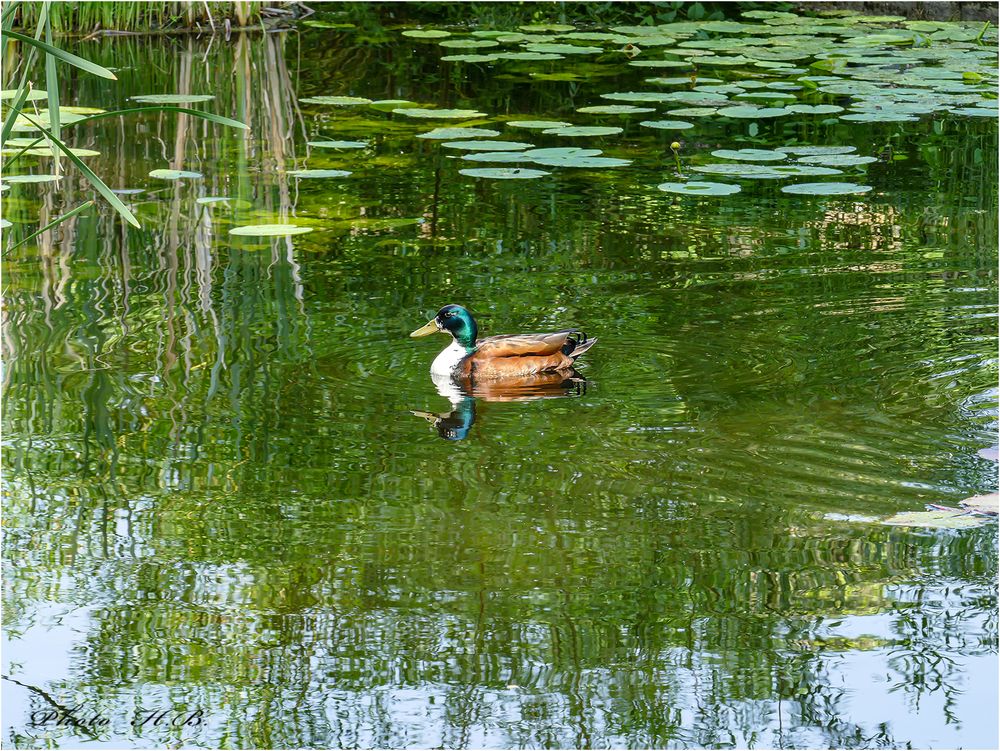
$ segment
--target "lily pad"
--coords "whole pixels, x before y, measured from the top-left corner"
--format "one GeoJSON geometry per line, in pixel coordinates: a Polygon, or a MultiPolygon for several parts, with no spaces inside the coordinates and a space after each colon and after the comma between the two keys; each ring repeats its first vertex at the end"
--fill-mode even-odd
{"type": "Polygon", "coordinates": [[[694,172],[750,179],[779,179],[786,176],[776,170],[772,166],[759,164],[727,163],[715,164],[696,165],[691,168],[694,172]]]}
{"type": "Polygon", "coordinates": [[[556,167],[593,168],[604,168],[626,166],[632,163],[629,160],[598,156],[601,150],[575,149],[557,149],[534,149],[525,153],[525,158],[542,165],[556,167]]]}
{"type": "Polygon", "coordinates": [[[494,55],[497,59],[524,61],[547,61],[564,59],[564,55],[553,53],[529,52],[501,52],[494,55]]]}
{"type": "Polygon", "coordinates": [[[769,108],[765,107],[759,108],[748,106],[731,106],[721,108],[717,110],[717,114],[731,118],[744,119],[764,119],[785,116],[793,113],[786,108],[769,108]]]}
{"type": "Polygon", "coordinates": [[[449,55],[441,57],[440,60],[447,62],[464,62],[477,63],[494,62],[501,58],[496,54],[484,54],[466,53],[462,54],[449,55]]]}
{"type": "Polygon", "coordinates": [[[957,513],[950,511],[935,510],[931,511],[905,512],[899,513],[884,520],[884,524],[892,526],[923,527],[938,529],[957,529],[977,526],[985,522],[985,518],[969,513],[957,513]]]}
{"type": "Polygon", "coordinates": [[[876,157],[847,154],[849,155],[819,155],[805,156],[798,159],[799,162],[805,164],[814,164],[833,167],[843,167],[858,166],[872,163],[877,161],[876,157]]]}
{"type": "Polygon", "coordinates": [[[415,107],[413,108],[399,108],[391,110],[393,113],[415,118],[426,119],[470,119],[480,117],[485,117],[486,113],[479,112],[475,110],[459,109],[437,109],[419,108],[415,107]]]}
{"type": "Polygon", "coordinates": [[[373,100],[361,97],[343,96],[316,96],[298,99],[301,103],[312,104],[342,106],[346,106],[368,104],[372,104],[373,100]]]}
{"type": "Polygon", "coordinates": [[[592,157],[597,156],[603,153],[600,149],[586,149],[578,147],[553,147],[551,148],[536,148],[525,152],[525,156],[532,158],[553,158],[576,157],[592,157]]]}
{"type": "Polygon", "coordinates": [[[304,169],[288,171],[287,175],[302,178],[326,178],[345,177],[353,173],[345,170],[331,169],[304,169]]]}
{"type": "Polygon", "coordinates": [[[632,60],[628,64],[636,67],[659,68],[690,68],[693,64],[688,61],[674,60],[632,60]]]}
{"type": "Polygon", "coordinates": [[[712,182],[704,182],[693,181],[689,182],[669,182],[658,185],[658,189],[664,192],[687,195],[712,196],[721,196],[734,194],[741,191],[741,187],[737,185],[712,182]]]}
{"type": "Polygon", "coordinates": [[[688,107],[668,110],[667,114],[679,117],[704,117],[713,115],[717,113],[717,109],[713,107],[688,107]]]}
{"type": "Polygon", "coordinates": [[[505,151],[519,151],[532,148],[533,144],[511,141],[483,140],[473,141],[460,141],[448,142],[441,144],[445,148],[476,151],[492,151],[496,152],[505,151]]]}
{"type": "Polygon", "coordinates": [[[855,146],[823,146],[803,145],[801,146],[782,146],[776,147],[776,150],[799,156],[824,155],[837,155],[853,153],[857,150],[855,146]]]}
{"type": "Polygon", "coordinates": [[[435,29],[410,29],[402,32],[403,36],[420,39],[434,39],[445,38],[451,36],[451,32],[435,29]]]}
{"type": "Polygon", "coordinates": [[[596,106],[590,106],[578,108],[577,112],[589,114],[600,114],[613,115],[636,114],[655,112],[654,108],[639,107],[632,105],[600,105],[596,106]]]}
{"type": "Polygon", "coordinates": [[[495,179],[533,179],[543,177],[549,175],[548,171],[522,168],[474,168],[459,170],[459,173],[468,176],[495,179]]]}
{"type": "Polygon", "coordinates": [[[533,44],[528,44],[526,48],[528,52],[549,53],[564,55],[582,55],[599,54],[604,51],[602,47],[585,46],[581,46],[570,44],[546,43],[537,43],[533,44]]]}
{"type": "Polygon", "coordinates": [[[542,130],[543,134],[567,137],[601,136],[614,135],[623,132],[623,129],[619,127],[603,126],[571,126],[542,130]]]}
{"type": "Polygon", "coordinates": [[[310,146],[320,148],[345,149],[362,149],[368,146],[368,142],[360,141],[334,140],[328,141],[310,141],[306,143],[310,146]]]}
{"type": "Polygon", "coordinates": [[[509,121],[505,124],[510,127],[534,129],[550,129],[567,127],[571,127],[572,123],[557,121],[535,120],[521,120],[519,121],[509,121]]]}
{"type": "Polygon", "coordinates": [[[819,105],[794,104],[785,106],[788,110],[796,113],[807,114],[836,114],[844,111],[843,107],[836,105],[819,104],[819,105]]]}
{"type": "Polygon", "coordinates": [[[683,130],[695,127],[693,123],[680,120],[659,120],[655,121],[644,121],[640,122],[641,126],[655,129],[672,130],[683,130]]]}
{"type": "Polygon", "coordinates": [[[415,136],[422,139],[443,140],[478,138],[492,138],[500,135],[499,131],[489,129],[471,128],[437,128],[427,132],[415,136]]]}
{"type": "Polygon", "coordinates": [[[784,186],[780,189],[785,193],[797,195],[841,195],[866,193],[872,190],[871,186],[849,183],[829,182],[827,183],[802,183],[784,186]]]}
{"type": "Polygon", "coordinates": [[[61,176],[45,174],[43,175],[35,175],[27,174],[25,175],[4,175],[3,180],[7,183],[37,183],[54,182],[62,179],[61,176]]]}
{"type": "Polygon", "coordinates": [[[881,123],[914,122],[920,119],[914,115],[903,113],[886,112],[875,112],[853,113],[846,115],[841,115],[839,119],[846,121],[871,123],[876,122],[881,123]]]}
{"type": "Polygon", "coordinates": [[[504,151],[502,152],[471,152],[462,156],[462,159],[468,161],[486,162],[503,163],[516,163],[531,162],[532,160],[526,157],[523,152],[517,151],[504,151]]]}
{"type": "Polygon", "coordinates": [[[481,49],[501,46],[499,42],[491,39],[449,39],[444,41],[440,42],[440,46],[444,48],[459,49],[481,49]]]}
{"type": "Polygon", "coordinates": [[[712,152],[712,155],[718,158],[740,161],[743,160],[754,162],[761,162],[778,161],[788,158],[787,154],[781,151],[754,149],[741,149],[737,150],[721,149],[712,152]]]}
{"type": "Polygon", "coordinates": [[[312,227],[301,226],[286,224],[270,224],[266,225],[250,225],[233,228],[229,232],[230,235],[244,236],[286,236],[304,234],[313,231],[312,227]]]}
{"type": "Polygon", "coordinates": [[[797,164],[790,164],[788,165],[769,165],[771,169],[780,174],[788,176],[827,176],[831,175],[842,174],[842,171],[831,167],[797,164]]]}
{"type": "Polygon", "coordinates": [[[976,107],[970,107],[956,108],[948,110],[951,114],[982,117],[988,117],[994,119],[1000,118],[1000,110],[993,108],[988,108],[976,105],[976,107]]]}
{"type": "Polygon", "coordinates": [[[996,493],[987,494],[970,497],[960,502],[961,506],[968,508],[983,514],[997,516],[1000,511],[997,504],[1000,504],[1000,494],[996,493]]]}
{"type": "Polygon", "coordinates": [[[188,104],[209,101],[215,98],[214,95],[172,94],[154,94],[148,95],[132,96],[131,100],[142,103],[159,104],[188,104]]]}
{"type": "Polygon", "coordinates": [[[149,176],[154,178],[171,180],[186,179],[194,179],[204,177],[201,173],[193,171],[178,170],[170,169],[156,169],[149,172],[149,176]]]}
{"type": "Polygon", "coordinates": [[[388,99],[386,100],[378,100],[372,101],[368,106],[372,108],[381,111],[390,111],[394,109],[408,107],[418,107],[418,104],[409,100],[395,99],[388,99]]]}
{"type": "MultiPolygon", "coordinates": [[[[32,89],[27,94],[25,101],[34,101],[47,99],[47,91],[39,89],[32,89]]],[[[18,93],[18,89],[7,89],[0,91],[0,100],[15,99],[18,93]]]]}

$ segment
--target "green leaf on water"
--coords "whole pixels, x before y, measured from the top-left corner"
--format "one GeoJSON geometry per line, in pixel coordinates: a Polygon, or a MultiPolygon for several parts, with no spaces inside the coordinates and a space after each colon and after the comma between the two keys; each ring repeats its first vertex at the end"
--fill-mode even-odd
{"type": "Polygon", "coordinates": [[[142,95],[130,97],[131,100],[142,103],[159,104],[188,104],[207,101],[214,99],[214,95],[176,94],[153,94],[151,95],[142,95]]]}
{"type": "Polygon", "coordinates": [[[522,61],[546,61],[564,59],[564,55],[553,53],[529,52],[504,52],[500,53],[495,53],[494,57],[500,59],[522,61]]]}
{"type": "Polygon", "coordinates": [[[979,526],[987,521],[984,517],[968,513],[956,513],[952,511],[934,510],[936,511],[920,511],[899,513],[885,519],[882,524],[893,526],[921,527],[937,529],[958,529],[979,526]]]}
{"type": "Polygon", "coordinates": [[[848,183],[830,182],[828,183],[803,183],[784,186],[781,188],[782,192],[797,195],[841,195],[866,193],[872,190],[871,186],[848,183]]]}
{"type": "Polygon", "coordinates": [[[486,140],[473,140],[471,141],[462,141],[446,142],[441,145],[445,148],[476,151],[519,151],[532,148],[534,144],[510,141],[486,140]]]}
{"type": "MultiPolygon", "coordinates": [[[[25,101],[43,100],[47,98],[47,91],[39,89],[30,89],[25,96],[25,101]]],[[[0,91],[0,100],[14,99],[18,93],[18,89],[7,89],[0,91]]]]}
{"type": "Polygon", "coordinates": [[[680,120],[659,120],[655,121],[645,121],[639,122],[640,126],[656,129],[673,130],[683,130],[695,127],[693,123],[680,120]]]}
{"type": "Polygon", "coordinates": [[[24,183],[41,183],[58,181],[62,179],[61,176],[46,174],[26,174],[24,175],[4,175],[3,180],[7,183],[11,184],[24,183]]]}
{"type": "Polygon", "coordinates": [[[576,112],[590,114],[620,115],[645,113],[654,112],[654,108],[639,107],[632,105],[598,105],[578,108],[576,112]]]}
{"type": "Polygon", "coordinates": [[[741,187],[737,185],[712,182],[669,182],[658,185],[658,189],[665,192],[686,195],[713,196],[721,196],[734,194],[741,191],[741,187]]]}
{"type": "Polygon", "coordinates": [[[693,64],[687,61],[675,60],[632,60],[628,64],[636,67],[659,68],[690,68],[693,64]]]}
{"type": "Polygon", "coordinates": [[[704,117],[713,115],[717,113],[717,109],[713,107],[690,107],[686,108],[680,108],[668,110],[667,114],[679,117],[704,117]]]}
{"type": "Polygon", "coordinates": [[[492,138],[500,135],[500,132],[495,130],[475,128],[437,128],[427,132],[415,136],[422,139],[443,140],[478,138],[492,138]]]}
{"type": "Polygon", "coordinates": [[[156,169],[149,172],[149,176],[154,178],[171,180],[186,179],[194,179],[204,177],[201,173],[193,171],[189,171],[169,169],[156,169]]]}
{"type": "Polygon", "coordinates": [[[435,29],[410,29],[402,32],[402,35],[407,37],[421,39],[436,39],[445,38],[451,36],[451,32],[435,29]]]}
{"type": "Polygon", "coordinates": [[[787,105],[786,109],[794,113],[809,114],[836,114],[844,111],[843,107],[835,105],[822,104],[816,105],[794,104],[792,105],[787,105]]]}
{"type": "Polygon", "coordinates": [[[865,112],[863,113],[853,113],[840,116],[840,120],[852,122],[877,123],[914,122],[920,119],[913,115],[904,113],[882,112],[865,112]]]}
{"type": "Polygon", "coordinates": [[[528,44],[526,48],[528,52],[551,53],[563,55],[583,55],[598,54],[604,51],[602,47],[585,46],[581,46],[570,44],[546,43],[528,44]]]}
{"type": "Polygon", "coordinates": [[[346,106],[368,104],[372,104],[373,100],[361,97],[343,96],[316,96],[298,99],[301,103],[312,104],[342,106],[346,106]]]}
{"type": "Polygon", "coordinates": [[[579,147],[554,147],[550,148],[536,148],[525,152],[525,156],[536,158],[560,158],[573,156],[580,157],[590,157],[597,156],[603,153],[600,149],[587,149],[579,147]]]}
{"type": "Polygon", "coordinates": [[[454,55],[444,56],[440,58],[442,61],[451,62],[467,62],[478,63],[493,62],[499,59],[499,55],[461,54],[459,55],[454,55]]]}
{"type": "Polygon", "coordinates": [[[1000,109],[977,106],[975,107],[966,107],[950,109],[947,111],[952,114],[979,117],[988,117],[994,119],[1000,118],[1000,109]]]}
{"type": "Polygon", "coordinates": [[[571,127],[572,123],[557,121],[535,120],[516,120],[514,121],[509,121],[505,124],[510,127],[534,129],[550,129],[567,127],[571,127]]]}
{"type": "Polygon", "coordinates": [[[408,107],[415,107],[419,106],[418,104],[409,100],[395,99],[391,99],[387,100],[378,100],[372,101],[369,105],[369,107],[381,111],[390,111],[394,109],[408,107]]]}
{"type": "Polygon", "coordinates": [[[521,168],[476,168],[474,169],[465,169],[459,170],[459,173],[468,176],[495,179],[533,179],[543,177],[551,173],[541,170],[521,168]]]}
{"type": "Polygon", "coordinates": [[[822,155],[837,155],[853,153],[857,150],[855,146],[826,146],[803,145],[799,146],[777,146],[776,150],[799,156],[822,155]]]}
{"type": "Polygon", "coordinates": [[[313,231],[313,227],[308,227],[285,224],[269,224],[267,225],[248,225],[234,228],[229,231],[230,235],[255,237],[260,236],[285,236],[303,234],[313,231]]]}
{"type": "Polygon", "coordinates": [[[876,157],[848,154],[846,155],[817,155],[805,156],[798,159],[799,162],[805,164],[814,164],[833,167],[844,167],[857,166],[869,164],[877,161],[876,157]]]}
{"type": "Polygon", "coordinates": [[[331,140],[329,141],[309,141],[306,145],[319,148],[346,149],[362,149],[368,146],[368,142],[362,141],[331,140]]]}
{"type": "Polygon", "coordinates": [[[718,158],[740,161],[738,160],[744,160],[754,162],[761,162],[778,161],[788,158],[787,154],[780,151],[756,149],[740,149],[736,150],[722,149],[720,150],[712,151],[712,155],[718,158]]]}
{"type": "Polygon", "coordinates": [[[469,119],[481,117],[487,117],[486,113],[479,112],[475,110],[461,109],[440,109],[418,108],[398,108],[391,111],[394,113],[414,118],[427,119],[469,119]]]}
{"type": "Polygon", "coordinates": [[[346,177],[353,173],[345,170],[331,169],[303,169],[301,170],[294,170],[288,171],[288,175],[303,179],[308,178],[325,178],[346,177]]]}
{"type": "Polygon", "coordinates": [[[623,129],[619,127],[603,126],[570,126],[566,127],[547,129],[541,131],[545,134],[566,137],[601,136],[614,135],[623,132],[623,129]]]}
{"type": "Polygon", "coordinates": [[[524,156],[523,152],[517,151],[509,151],[497,152],[471,152],[462,156],[462,159],[468,161],[486,162],[505,163],[519,163],[533,161],[524,156]]]}
{"type": "Polygon", "coordinates": [[[759,108],[748,106],[731,106],[721,108],[717,110],[717,114],[731,118],[744,119],[765,119],[785,116],[793,114],[788,108],[759,108]]]}
{"type": "Polygon", "coordinates": [[[984,514],[996,516],[1000,513],[1000,494],[996,493],[990,493],[971,497],[960,501],[960,505],[978,512],[984,514]]]}
{"type": "Polygon", "coordinates": [[[449,39],[438,43],[442,48],[465,49],[472,49],[491,48],[500,46],[499,42],[489,39],[449,39]]]}

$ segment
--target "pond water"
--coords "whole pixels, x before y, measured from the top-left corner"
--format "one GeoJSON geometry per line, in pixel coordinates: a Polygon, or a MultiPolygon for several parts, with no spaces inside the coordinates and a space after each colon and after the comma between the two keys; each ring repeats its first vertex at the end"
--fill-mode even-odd
{"type": "MultiPolygon", "coordinates": [[[[4,297],[5,538],[3,736],[14,747],[997,747],[997,525],[941,530],[883,525],[882,518],[996,489],[997,147],[995,33],[968,26],[770,16],[642,29],[527,29],[507,38],[475,26],[427,37],[432,24],[389,26],[374,12],[357,17],[326,13],[288,33],[67,40],[70,50],[117,70],[118,82],[68,75],[62,102],[111,110],[156,93],[214,96],[190,105],[247,122],[244,132],[168,112],[81,124],[68,133],[143,224],[130,229],[104,205],[76,217],[64,232],[6,253],[4,297]],[[485,335],[579,327],[600,340],[581,360],[578,378],[520,393],[440,394],[428,370],[445,337],[411,340],[406,335],[451,301],[469,306],[485,335]],[[450,139],[515,141],[536,148],[601,150],[528,155],[517,144],[479,161],[460,158],[483,149],[420,136],[443,126],[491,130],[450,139]],[[605,129],[576,137],[508,124],[528,119],[605,129]],[[230,229],[277,223],[310,229],[296,236],[234,236],[230,229]],[[533,179],[484,179],[463,169],[530,169],[548,173],[533,179]],[[691,181],[740,186],[690,196],[657,188],[691,181]],[[484,113],[432,120],[405,114],[408,106],[484,113]],[[854,185],[833,196],[784,191],[791,184],[854,185]],[[804,145],[875,160],[825,160],[804,145]],[[149,176],[160,168],[201,174],[174,181],[149,176]],[[76,723],[44,721],[60,708],[76,708],[76,723]],[[290,174],[304,169],[349,172],[330,177],[290,174]],[[584,110],[619,105],[654,111],[584,110]]],[[[15,239],[92,195],[73,172],[57,183],[11,183],[2,198],[15,239]]],[[[9,172],[49,173],[52,159],[34,156],[9,172]]]]}

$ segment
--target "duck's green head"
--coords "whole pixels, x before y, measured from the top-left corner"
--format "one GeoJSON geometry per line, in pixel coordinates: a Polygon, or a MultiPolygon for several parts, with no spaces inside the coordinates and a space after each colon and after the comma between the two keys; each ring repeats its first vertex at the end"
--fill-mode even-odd
{"type": "Polygon", "coordinates": [[[411,333],[410,336],[415,338],[429,335],[441,331],[450,333],[457,342],[469,352],[474,351],[478,331],[478,327],[474,319],[467,309],[459,305],[450,304],[443,307],[438,311],[437,315],[421,328],[411,333]]]}

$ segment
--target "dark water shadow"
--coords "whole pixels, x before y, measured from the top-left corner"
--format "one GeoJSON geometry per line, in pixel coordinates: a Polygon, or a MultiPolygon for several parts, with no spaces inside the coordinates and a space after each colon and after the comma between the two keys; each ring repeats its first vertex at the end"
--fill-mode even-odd
{"type": "Polygon", "coordinates": [[[439,394],[451,402],[453,408],[448,412],[437,413],[413,410],[412,414],[426,419],[433,424],[441,438],[452,441],[465,440],[477,417],[476,402],[527,402],[542,399],[576,397],[583,396],[587,389],[587,380],[574,369],[556,372],[538,374],[518,378],[495,381],[476,382],[471,379],[458,379],[437,375],[431,375],[439,394]]]}

